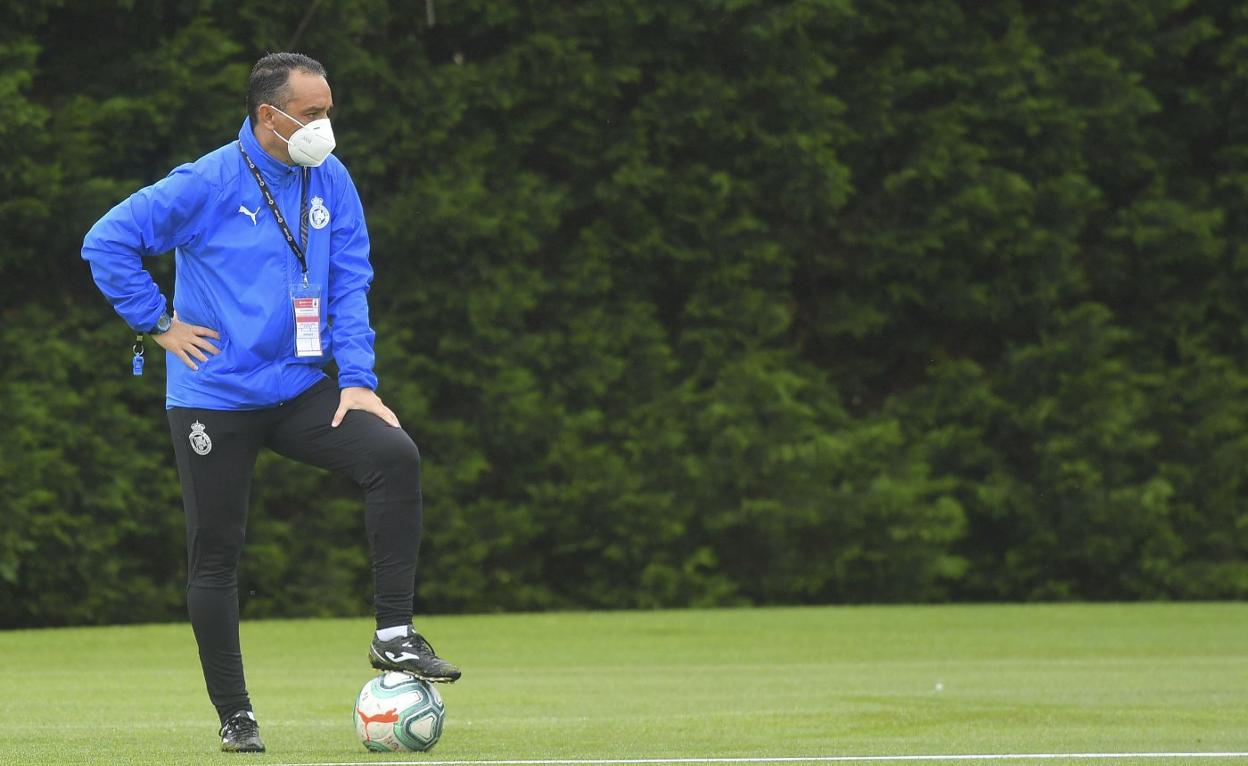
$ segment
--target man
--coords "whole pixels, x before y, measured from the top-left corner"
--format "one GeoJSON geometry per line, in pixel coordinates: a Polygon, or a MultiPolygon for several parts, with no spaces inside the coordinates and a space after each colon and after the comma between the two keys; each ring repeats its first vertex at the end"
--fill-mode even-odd
{"type": "Polygon", "coordinates": [[[244,679],[238,628],[237,570],[244,539],[250,478],[261,446],[297,460],[349,474],[364,491],[367,532],[373,555],[376,626],[369,655],[375,668],[404,671],[430,682],[454,682],[461,671],[436,655],[426,640],[411,628],[414,581],[422,518],[419,453],[393,412],[378,398],[367,296],[372,276],[367,232],[359,196],[345,167],[333,155],[332,96],[322,64],[299,53],[274,53],[261,58],[251,71],[247,96],[248,114],[235,140],[142,189],[110,211],[87,233],[82,252],[101,291],[135,332],[147,332],[166,352],[168,379],[166,404],[186,513],[188,560],[187,602],[209,695],[220,717],[223,751],[264,751],[244,679]],[[140,260],[176,249],[176,286],[172,310],[140,260]],[[336,386],[321,369],[332,358],[339,368],[336,386]]]}

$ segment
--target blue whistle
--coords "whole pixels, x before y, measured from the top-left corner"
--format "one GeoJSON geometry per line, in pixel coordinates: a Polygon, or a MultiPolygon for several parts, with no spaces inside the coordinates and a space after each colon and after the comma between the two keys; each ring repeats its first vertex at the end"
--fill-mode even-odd
{"type": "Polygon", "coordinates": [[[132,362],[132,370],[134,376],[143,376],[144,358],[142,355],[135,355],[132,362]]]}

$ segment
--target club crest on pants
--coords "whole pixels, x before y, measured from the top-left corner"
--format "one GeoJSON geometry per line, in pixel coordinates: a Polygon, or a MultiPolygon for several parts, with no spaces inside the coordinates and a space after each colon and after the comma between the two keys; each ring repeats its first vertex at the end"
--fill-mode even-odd
{"type": "Polygon", "coordinates": [[[189,435],[189,441],[194,452],[200,455],[206,455],[212,450],[212,440],[205,432],[206,426],[197,421],[191,425],[191,432],[189,435]]]}

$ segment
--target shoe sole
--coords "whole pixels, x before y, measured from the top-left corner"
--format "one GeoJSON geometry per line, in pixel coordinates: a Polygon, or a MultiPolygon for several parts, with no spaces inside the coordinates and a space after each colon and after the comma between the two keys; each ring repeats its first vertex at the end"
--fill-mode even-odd
{"type": "Polygon", "coordinates": [[[264,753],[266,749],[262,746],[258,748],[252,748],[240,747],[228,748],[222,745],[221,752],[245,752],[264,753]]]}
{"type": "Polygon", "coordinates": [[[459,679],[461,674],[457,674],[453,676],[435,676],[406,668],[378,656],[375,651],[370,648],[369,659],[372,667],[379,670],[388,671],[404,672],[420,680],[432,683],[453,683],[459,679]]]}

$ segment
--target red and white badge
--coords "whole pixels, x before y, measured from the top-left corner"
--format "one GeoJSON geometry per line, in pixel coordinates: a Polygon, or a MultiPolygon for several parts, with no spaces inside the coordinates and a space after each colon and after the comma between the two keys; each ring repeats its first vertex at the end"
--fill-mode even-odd
{"type": "Polygon", "coordinates": [[[320,332],[321,304],[321,295],[320,286],[315,284],[298,287],[292,296],[295,332],[294,333],[296,357],[318,357],[323,355],[320,332]]]}

